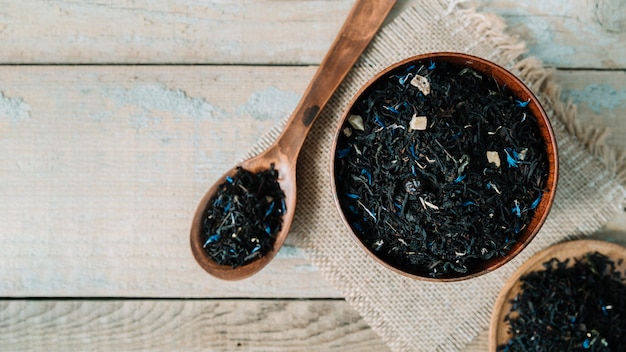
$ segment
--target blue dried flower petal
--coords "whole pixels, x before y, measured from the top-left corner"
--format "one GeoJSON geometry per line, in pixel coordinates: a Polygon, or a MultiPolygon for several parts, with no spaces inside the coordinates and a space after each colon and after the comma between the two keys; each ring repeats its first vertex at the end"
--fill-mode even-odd
{"type": "Polygon", "coordinates": [[[265,231],[269,236],[271,233],[271,229],[269,225],[270,224],[265,224],[265,231]]]}
{"type": "Polygon", "coordinates": [[[605,305],[604,304],[603,300],[601,298],[599,301],[600,306],[602,311],[605,316],[608,316],[608,312],[605,305]]]}
{"type": "Polygon", "coordinates": [[[346,197],[353,199],[358,199],[360,198],[359,195],[351,193],[347,193],[347,192],[345,193],[346,197]]]}
{"type": "Polygon", "coordinates": [[[229,203],[227,203],[223,210],[224,213],[227,213],[229,210],[231,206],[231,205],[230,201],[229,203]]]}
{"type": "Polygon", "coordinates": [[[429,68],[428,66],[428,70],[434,70],[436,66],[435,62],[431,60],[430,63],[429,68]]]}
{"type": "Polygon", "coordinates": [[[349,147],[342,149],[338,149],[337,152],[337,157],[340,159],[345,158],[349,153],[351,148],[349,147]]]}
{"type": "Polygon", "coordinates": [[[261,245],[259,244],[257,244],[250,252],[250,254],[252,254],[259,251],[261,249],[261,245]]]}
{"type": "Polygon", "coordinates": [[[591,345],[591,341],[589,339],[585,339],[582,344],[582,348],[585,349],[589,349],[591,345]]]}
{"type": "Polygon", "coordinates": [[[368,180],[368,184],[371,185],[372,183],[372,175],[370,171],[364,168],[364,169],[361,170],[361,175],[365,175],[366,176],[368,180]]]}
{"type": "Polygon", "coordinates": [[[518,166],[519,160],[517,159],[518,157],[518,153],[512,149],[507,147],[504,151],[507,156],[507,162],[509,166],[510,167],[517,168],[518,166]]]}
{"type": "Polygon", "coordinates": [[[403,101],[403,102],[397,105],[396,104],[396,109],[403,108],[409,110],[407,109],[411,109],[411,103],[410,105],[407,101],[403,101]]]}
{"type": "Polygon", "coordinates": [[[459,183],[465,179],[466,177],[466,175],[459,175],[454,181],[454,183],[459,183]]]}
{"type": "Polygon", "coordinates": [[[472,201],[467,201],[463,203],[463,206],[476,205],[476,203],[472,201]]]}
{"type": "Polygon", "coordinates": [[[539,204],[542,198],[542,194],[540,193],[536,200],[530,205],[529,209],[532,210],[536,208],[539,204]]]}
{"type": "Polygon", "coordinates": [[[386,128],[386,127],[385,123],[381,120],[379,116],[377,114],[375,115],[374,116],[376,123],[380,125],[381,127],[386,128]]]}
{"type": "Polygon", "coordinates": [[[391,106],[384,106],[385,109],[395,114],[399,114],[399,111],[395,108],[391,106]]]}
{"type": "Polygon", "coordinates": [[[220,237],[219,234],[215,234],[211,236],[206,240],[206,241],[203,246],[204,247],[205,247],[209,244],[214,243],[218,241],[220,237]]]}
{"type": "Polygon", "coordinates": [[[231,184],[233,183],[233,179],[229,176],[226,176],[225,180],[227,180],[225,181],[231,184]]]}
{"type": "Polygon", "coordinates": [[[269,216],[272,212],[275,206],[275,202],[271,202],[269,207],[265,214],[265,217],[269,216]]]}
{"type": "Polygon", "coordinates": [[[516,215],[517,217],[521,217],[521,210],[519,206],[519,203],[516,202],[514,207],[512,209],[512,213],[516,215]]]}
{"type": "Polygon", "coordinates": [[[529,104],[530,100],[529,98],[527,101],[525,101],[515,100],[517,106],[520,107],[525,107],[529,104]]]}
{"type": "Polygon", "coordinates": [[[418,159],[417,155],[416,154],[415,148],[415,144],[411,144],[413,145],[409,146],[409,150],[411,154],[411,155],[414,159],[418,159]]]}

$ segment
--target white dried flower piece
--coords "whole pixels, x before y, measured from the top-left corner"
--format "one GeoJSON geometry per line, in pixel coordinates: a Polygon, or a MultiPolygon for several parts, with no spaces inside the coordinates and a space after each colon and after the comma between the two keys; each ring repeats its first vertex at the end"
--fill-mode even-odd
{"type": "Polygon", "coordinates": [[[522,149],[518,154],[518,159],[521,160],[525,160],[525,159],[527,155],[528,149],[526,148],[522,149]]]}
{"type": "Polygon", "coordinates": [[[384,244],[384,240],[382,239],[380,239],[373,243],[372,249],[374,249],[376,251],[380,250],[384,244]]]}
{"type": "Polygon", "coordinates": [[[424,209],[430,208],[435,210],[439,210],[439,207],[425,200],[421,197],[419,197],[419,199],[424,209]]]}
{"type": "Polygon", "coordinates": [[[415,75],[415,76],[410,82],[410,84],[414,86],[420,90],[425,96],[429,94],[430,94],[430,90],[431,90],[429,81],[426,77],[419,75],[415,75]]]}
{"type": "Polygon", "coordinates": [[[346,137],[350,137],[352,134],[352,129],[350,127],[346,127],[342,130],[343,132],[346,137]]]}
{"type": "Polygon", "coordinates": [[[490,135],[495,135],[502,127],[503,126],[498,126],[495,131],[491,132],[492,131],[486,132],[490,135]]]}
{"type": "Polygon", "coordinates": [[[418,130],[422,131],[426,130],[427,126],[428,120],[426,116],[417,116],[415,113],[412,118],[409,124],[409,131],[418,130]]]}
{"type": "Polygon", "coordinates": [[[405,129],[405,127],[394,123],[394,124],[391,125],[386,128],[393,130],[398,129],[405,129]]]}
{"type": "Polygon", "coordinates": [[[353,114],[348,117],[348,121],[350,124],[354,129],[364,131],[364,125],[362,117],[359,115],[353,114]]]}
{"type": "Polygon", "coordinates": [[[496,151],[488,151],[487,150],[486,155],[488,162],[493,164],[498,168],[500,167],[501,163],[500,156],[499,158],[499,153],[496,151]]]}

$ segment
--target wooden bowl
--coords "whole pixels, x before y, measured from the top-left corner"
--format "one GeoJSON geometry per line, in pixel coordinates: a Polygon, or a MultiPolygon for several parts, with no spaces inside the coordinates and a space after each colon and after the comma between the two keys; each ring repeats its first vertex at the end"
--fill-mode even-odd
{"type": "Polygon", "coordinates": [[[458,53],[441,52],[421,55],[409,58],[394,64],[379,73],[360,89],[347,107],[338,125],[331,150],[331,185],[336,206],[343,221],[354,239],[364,251],[370,255],[373,259],[394,272],[416,279],[431,281],[456,281],[476,277],[492,271],[502,266],[522,251],[535,236],[545,221],[553,202],[557,187],[558,169],[558,162],[556,141],[548,118],[540,103],[533,93],[515,76],[505,69],[487,60],[466,54],[458,53]],[[410,272],[386,262],[371,251],[360,239],[356,233],[358,230],[352,227],[343,208],[338,195],[336,155],[339,141],[342,137],[342,131],[348,123],[348,119],[355,104],[362,95],[366,94],[368,89],[377,82],[412,64],[427,64],[430,62],[448,62],[454,65],[468,68],[494,79],[500,87],[507,87],[513,96],[520,101],[528,102],[527,107],[537,120],[539,133],[543,139],[548,162],[548,170],[544,193],[529,224],[520,232],[517,239],[505,256],[496,256],[484,261],[470,269],[465,273],[457,273],[434,277],[425,274],[410,272]]]}
{"type": "MultiPolygon", "coordinates": [[[[535,271],[544,270],[543,263],[548,261],[553,258],[563,261],[569,258],[579,258],[589,252],[598,252],[605,255],[615,262],[616,266],[616,270],[623,272],[626,270],[626,261],[618,265],[618,258],[626,259],[626,247],[614,243],[595,240],[575,240],[558,244],[550,247],[536,254],[523,264],[508,280],[502,289],[496,301],[492,314],[489,332],[489,351],[493,352],[497,351],[497,346],[505,344],[509,341],[512,336],[508,331],[509,325],[504,319],[512,307],[511,300],[515,298],[521,291],[521,283],[520,278],[528,273],[535,271]]],[[[574,265],[574,260],[570,260],[569,266],[574,265]]]]}

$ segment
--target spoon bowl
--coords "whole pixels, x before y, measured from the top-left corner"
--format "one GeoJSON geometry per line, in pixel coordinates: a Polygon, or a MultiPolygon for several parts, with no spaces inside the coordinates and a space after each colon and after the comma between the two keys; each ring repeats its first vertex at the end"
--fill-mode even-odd
{"type": "Polygon", "coordinates": [[[271,261],[281,247],[285,240],[292,222],[296,204],[296,191],[295,164],[290,163],[285,154],[278,151],[278,147],[273,147],[254,157],[241,162],[239,166],[251,172],[256,173],[269,169],[269,164],[274,164],[279,176],[278,182],[285,195],[286,212],[283,216],[282,228],[275,236],[275,242],[268,252],[260,258],[240,267],[234,269],[228,265],[220,265],[208,256],[203,246],[204,242],[203,219],[220,184],[224,183],[227,176],[233,177],[237,170],[236,166],[224,174],[214,183],[201,200],[194,216],[191,229],[191,246],[193,255],[200,266],[209,273],[218,278],[226,280],[234,280],[247,278],[259,271],[271,261]]]}
{"type": "Polygon", "coordinates": [[[204,218],[220,185],[225,182],[227,176],[233,176],[236,172],[236,166],[225,173],[206,193],[200,201],[192,222],[190,237],[191,250],[198,264],[211,275],[224,280],[239,280],[252,276],[266,266],[280,249],[285,240],[294,217],[296,205],[296,165],[298,154],[313,123],[384,21],[397,0],[358,0],[353,6],[344,24],[323,60],[298,105],[290,117],[283,131],[272,146],[257,156],[239,163],[242,168],[254,173],[269,169],[272,163],[278,172],[278,182],[285,195],[286,210],[282,217],[282,228],[275,236],[275,240],[271,249],[261,257],[247,264],[233,268],[227,265],[220,265],[208,255],[203,247],[206,240],[203,230],[204,218]]]}

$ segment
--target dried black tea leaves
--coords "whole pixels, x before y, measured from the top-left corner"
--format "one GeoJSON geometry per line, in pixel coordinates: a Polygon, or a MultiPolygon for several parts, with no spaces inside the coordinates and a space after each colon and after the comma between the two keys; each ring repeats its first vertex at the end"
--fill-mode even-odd
{"type": "Polygon", "coordinates": [[[540,134],[536,119],[527,108],[529,101],[520,101],[491,78],[468,68],[462,68],[446,62],[427,62],[399,68],[377,82],[360,96],[353,107],[337,142],[334,168],[339,202],[351,227],[369,249],[387,263],[406,272],[434,277],[463,275],[482,262],[496,256],[505,256],[529,222],[542,198],[548,171],[548,163],[544,140],[540,134]]]}
{"type": "Polygon", "coordinates": [[[278,182],[278,172],[272,164],[270,169],[257,173],[253,173],[238,167],[235,176],[227,177],[225,182],[219,185],[216,195],[212,200],[203,221],[203,232],[205,236],[204,248],[210,257],[219,264],[237,267],[251,262],[265,255],[273,246],[276,234],[281,230],[283,216],[286,212],[284,194],[278,182]]]}
{"type": "Polygon", "coordinates": [[[616,270],[615,263],[601,253],[594,252],[575,259],[573,266],[568,266],[569,260],[561,261],[554,258],[544,263],[544,270],[532,272],[521,278],[521,291],[512,301],[512,309],[504,319],[509,322],[512,336],[505,345],[498,346],[498,351],[626,351],[626,277],[616,270]]]}

